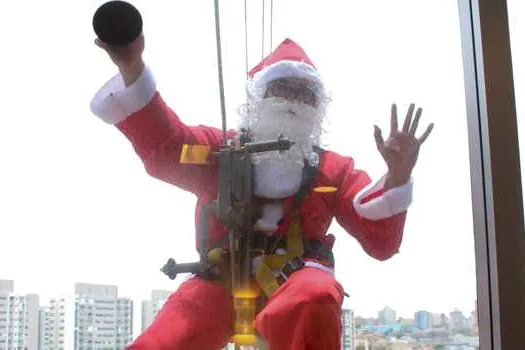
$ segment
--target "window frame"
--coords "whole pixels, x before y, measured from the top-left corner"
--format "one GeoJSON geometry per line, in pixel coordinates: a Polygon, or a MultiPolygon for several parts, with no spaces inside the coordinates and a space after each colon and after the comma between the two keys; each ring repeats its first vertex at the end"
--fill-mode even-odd
{"type": "Polygon", "coordinates": [[[522,192],[518,136],[507,9],[506,0],[458,0],[461,31],[469,141],[471,181],[477,284],[478,321],[480,349],[508,350],[525,348],[525,242],[522,192]]]}

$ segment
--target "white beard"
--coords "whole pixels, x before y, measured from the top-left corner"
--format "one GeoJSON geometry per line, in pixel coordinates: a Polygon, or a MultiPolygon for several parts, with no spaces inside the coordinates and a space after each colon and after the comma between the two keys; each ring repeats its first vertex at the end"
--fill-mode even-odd
{"type": "Polygon", "coordinates": [[[295,144],[287,151],[282,152],[274,151],[255,154],[251,157],[254,169],[254,195],[269,198],[284,198],[295,194],[300,186],[305,158],[315,166],[319,160],[312,147],[318,145],[321,134],[321,127],[322,117],[318,110],[308,105],[288,102],[282,99],[270,98],[256,103],[253,110],[248,112],[241,121],[240,127],[249,129],[253,142],[277,140],[281,136],[289,139],[295,144]]]}

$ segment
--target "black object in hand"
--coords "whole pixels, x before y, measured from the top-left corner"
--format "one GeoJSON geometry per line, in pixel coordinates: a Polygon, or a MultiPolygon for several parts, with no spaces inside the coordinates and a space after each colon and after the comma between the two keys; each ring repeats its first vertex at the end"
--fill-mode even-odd
{"type": "Polygon", "coordinates": [[[97,9],[93,17],[93,28],[98,38],[103,42],[112,46],[125,46],[131,43],[141,34],[143,24],[141,14],[134,6],[127,2],[119,0],[113,0],[105,3],[97,9]]]}

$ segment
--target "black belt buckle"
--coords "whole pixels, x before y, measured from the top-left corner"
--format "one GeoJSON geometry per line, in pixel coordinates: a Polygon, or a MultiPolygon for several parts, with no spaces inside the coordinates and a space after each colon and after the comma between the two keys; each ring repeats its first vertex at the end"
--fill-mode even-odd
{"type": "Polygon", "coordinates": [[[276,278],[278,283],[281,285],[295,272],[303,268],[305,264],[301,257],[297,256],[292,259],[284,266],[279,274],[276,278]]]}

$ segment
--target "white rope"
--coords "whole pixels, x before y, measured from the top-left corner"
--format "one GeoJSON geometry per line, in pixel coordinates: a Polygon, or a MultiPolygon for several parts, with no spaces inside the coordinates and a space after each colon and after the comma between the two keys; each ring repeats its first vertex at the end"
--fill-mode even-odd
{"type": "Polygon", "coordinates": [[[220,95],[221,113],[222,121],[223,143],[226,145],[228,142],[226,120],[226,114],[225,101],[224,86],[222,64],[221,37],[220,30],[220,23],[219,4],[219,0],[214,0],[215,8],[215,16],[216,38],[217,56],[218,68],[219,90],[220,95]]]}

